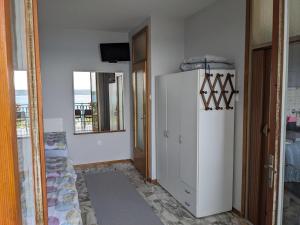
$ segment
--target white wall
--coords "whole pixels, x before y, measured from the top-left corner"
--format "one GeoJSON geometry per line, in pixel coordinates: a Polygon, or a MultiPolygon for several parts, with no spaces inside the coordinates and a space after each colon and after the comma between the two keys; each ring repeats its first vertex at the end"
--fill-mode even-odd
{"type": "MultiPolygon", "coordinates": [[[[138,28],[141,28],[146,25],[148,25],[149,31],[149,66],[150,64],[149,72],[151,76],[151,144],[150,148],[151,150],[151,175],[150,173],[152,179],[156,179],[156,152],[155,113],[155,77],[161,75],[175,72],[179,71],[179,65],[182,61],[184,57],[184,20],[177,20],[160,15],[153,15],[138,28]]],[[[140,29],[136,29],[132,34],[133,34],[140,29]]]]}
{"type": "Polygon", "coordinates": [[[128,33],[123,33],[109,32],[93,30],[81,30],[69,29],[59,30],[47,29],[41,26],[40,31],[41,65],[42,71],[44,118],[62,118],[67,135],[69,150],[70,148],[70,156],[74,161],[75,164],[83,164],[88,163],[131,158],[131,151],[130,142],[131,138],[130,123],[130,113],[129,100],[130,96],[129,83],[129,63],[118,63],[116,64],[102,63],[99,54],[99,43],[106,42],[128,42],[128,33]],[[119,71],[125,73],[124,102],[125,118],[125,126],[126,132],[109,133],[78,135],[74,135],[73,124],[73,85],[72,72],[78,70],[108,72],[115,72],[119,71]]]}
{"type": "Polygon", "coordinates": [[[152,15],[150,20],[151,28],[150,38],[151,54],[151,116],[151,175],[152,179],[156,179],[156,125],[155,127],[156,122],[155,113],[156,115],[155,102],[156,97],[155,94],[155,77],[161,75],[176,72],[178,72],[180,63],[184,60],[184,21],[165,17],[161,15],[152,15]]]}
{"type": "Polygon", "coordinates": [[[207,8],[185,20],[185,57],[198,56],[206,54],[211,54],[219,56],[223,56],[235,62],[237,74],[237,87],[240,91],[235,110],[236,114],[235,123],[235,153],[234,176],[234,195],[233,204],[236,209],[241,210],[241,195],[242,173],[242,152],[243,130],[243,104],[244,60],[245,34],[246,15],[245,8],[246,10],[245,0],[222,0],[215,3],[207,8]]]}
{"type": "Polygon", "coordinates": [[[149,60],[148,64],[150,65],[149,69],[149,73],[151,77],[151,135],[150,153],[151,163],[151,168],[150,175],[152,179],[156,179],[156,160],[155,117],[155,77],[161,75],[175,72],[179,71],[179,66],[184,58],[184,20],[178,20],[166,17],[162,15],[153,14],[136,28],[129,32],[129,36],[130,40],[133,35],[146,26],[148,26],[149,38],[148,54],[149,60]]]}
{"type": "Polygon", "coordinates": [[[151,72],[153,77],[164,74],[179,71],[179,64],[183,61],[184,57],[184,20],[177,20],[170,18],[165,17],[158,15],[152,15],[150,20],[151,28],[151,34],[150,32],[151,41],[150,45],[151,51],[151,72]]]}

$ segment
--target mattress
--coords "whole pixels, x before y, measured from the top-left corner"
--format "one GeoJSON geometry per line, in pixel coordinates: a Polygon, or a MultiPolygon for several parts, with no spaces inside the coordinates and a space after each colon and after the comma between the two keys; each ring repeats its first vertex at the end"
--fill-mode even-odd
{"type": "MultiPolygon", "coordinates": [[[[59,132],[61,133],[53,133],[45,135],[46,139],[45,139],[46,165],[47,192],[48,208],[48,225],[82,225],[81,212],[79,206],[78,193],[76,189],[76,182],[77,176],[73,167],[72,162],[68,157],[68,152],[65,137],[65,133],[59,132]]],[[[22,186],[21,191],[22,221],[24,225],[31,225],[35,223],[34,196],[32,190],[33,190],[32,161],[30,155],[23,152],[31,148],[31,144],[30,138],[19,138],[18,141],[19,157],[20,181],[22,186]]]]}
{"type": "Polygon", "coordinates": [[[75,183],[77,177],[74,168],[73,168],[71,160],[66,157],[47,157],[46,160],[47,191],[48,207],[48,221],[49,225],[82,225],[81,212],[79,207],[78,194],[75,183]]]}

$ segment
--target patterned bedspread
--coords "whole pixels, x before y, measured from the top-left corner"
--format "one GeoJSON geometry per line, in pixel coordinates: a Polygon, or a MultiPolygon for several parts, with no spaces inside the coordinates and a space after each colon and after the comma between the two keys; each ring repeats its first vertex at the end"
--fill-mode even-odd
{"type": "Polygon", "coordinates": [[[79,206],[78,195],[75,184],[77,177],[71,162],[67,157],[47,157],[46,160],[47,182],[48,213],[49,220],[48,218],[49,225],[82,225],[81,213],[79,206]]]}

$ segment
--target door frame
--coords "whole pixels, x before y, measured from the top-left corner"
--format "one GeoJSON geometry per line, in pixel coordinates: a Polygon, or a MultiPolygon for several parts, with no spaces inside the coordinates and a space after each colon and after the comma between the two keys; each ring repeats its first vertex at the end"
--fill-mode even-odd
{"type": "Polygon", "coordinates": [[[44,139],[44,131],[43,108],[42,87],[40,53],[40,51],[38,21],[38,0],[28,0],[26,11],[30,17],[27,22],[26,20],[27,26],[26,30],[28,38],[27,43],[29,50],[28,58],[32,59],[27,61],[30,62],[29,70],[29,89],[30,87],[29,94],[31,100],[32,98],[31,106],[34,106],[30,113],[31,121],[35,123],[31,127],[34,167],[33,166],[34,171],[35,193],[36,197],[35,201],[36,211],[36,219],[37,225],[43,224],[44,225],[48,225],[48,212],[47,191],[46,168],[46,163],[44,139]]]}
{"type": "Polygon", "coordinates": [[[145,26],[145,27],[141,29],[133,35],[131,41],[132,46],[131,53],[132,57],[131,70],[132,90],[133,112],[133,138],[133,151],[135,151],[136,135],[136,127],[135,120],[136,122],[135,113],[135,107],[134,102],[135,104],[134,95],[135,91],[134,91],[132,74],[138,69],[143,68],[145,68],[145,80],[146,84],[145,95],[145,110],[146,114],[145,133],[145,139],[144,137],[145,143],[146,161],[145,176],[145,180],[151,181],[150,174],[150,147],[151,139],[150,134],[151,134],[150,130],[151,118],[151,104],[150,97],[151,79],[151,75],[149,69],[149,30],[148,26],[145,26]],[[145,57],[144,59],[135,61],[134,58],[135,58],[134,53],[134,45],[133,43],[136,38],[143,33],[146,33],[146,50],[145,57]]]}
{"type": "MultiPolygon", "coordinates": [[[[283,58],[284,36],[284,20],[285,0],[273,0],[273,22],[272,43],[267,43],[261,46],[252,46],[251,39],[251,20],[252,0],[246,0],[246,30],[245,53],[244,89],[243,135],[243,157],[242,178],[241,215],[247,218],[248,190],[249,181],[250,179],[248,175],[249,161],[249,140],[250,118],[251,108],[250,110],[251,87],[251,65],[252,51],[257,48],[268,46],[272,45],[272,64],[271,73],[271,77],[277,77],[274,85],[276,93],[275,120],[275,132],[274,149],[272,149],[275,159],[275,166],[276,172],[274,176],[274,191],[272,196],[268,196],[274,201],[268,203],[275,214],[277,213],[278,199],[279,177],[280,158],[281,122],[281,106],[282,90],[283,68],[284,56],[283,58]]],[[[265,225],[275,224],[277,216],[273,215],[272,219],[265,225]]]]}
{"type": "MultiPolygon", "coordinates": [[[[4,173],[0,175],[0,216],[5,224],[12,225],[22,225],[21,200],[20,185],[18,163],[17,131],[16,128],[16,113],[15,94],[13,74],[13,55],[11,25],[11,9],[12,5],[10,0],[0,0],[0,85],[1,89],[0,96],[0,100],[3,112],[0,118],[0,127],[1,159],[3,163],[0,164],[0,171],[4,173]]],[[[48,215],[45,162],[44,140],[42,106],[42,98],[40,64],[38,28],[38,13],[37,0],[25,0],[25,17],[24,21],[25,25],[28,68],[28,87],[30,102],[31,136],[33,160],[34,190],[35,200],[36,225],[48,225],[48,215]]]]}
{"type": "Polygon", "coordinates": [[[289,22],[290,13],[289,8],[290,0],[284,0],[284,6],[285,4],[284,12],[282,16],[282,19],[285,26],[285,32],[282,38],[284,42],[284,46],[283,46],[281,54],[283,54],[283,73],[287,75],[282,77],[282,82],[283,86],[282,88],[281,105],[283,109],[281,115],[281,124],[282,124],[280,136],[281,140],[280,146],[281,150],[278,154],[278,173],[277,204],[276,212],[277,210],[276,220],[276,224],[282,224],[284,213],[283,206],[284,208],[284,195],[285,197],[284,188],[285,183],[284,181],[285,173],[284,175],[285,165],[285,160],[284,162],[285,154],[285,147],[286,125],[286,116],[284,112],[286,104],[286,93],[288,86],[288,70],[289,66],[288,63],[290,59],[289,58],[290,45],[295,43],[300,44],[300,35],[290,36],[289,29],[290,20],[289,22]]]}

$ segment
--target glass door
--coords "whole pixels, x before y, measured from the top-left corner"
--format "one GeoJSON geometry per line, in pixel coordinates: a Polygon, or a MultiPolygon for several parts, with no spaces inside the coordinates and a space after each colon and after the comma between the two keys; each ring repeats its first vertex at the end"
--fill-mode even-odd
{"type": "Polygon", "coordinates": [[[148,55],[148,29],[146,26],[132,37],[132,75],[133,91],[134,113],[133,117],[134,119],[134,151],[133,149],[134,157],[134,164],[141,174],[147,179],[149,175],[149,146],[150,134],[149,129],[150,125],[150,117],[149,108],[150,103],[148,102],[150,90],[150,79],[147,71],[148,55]]]}
{"type": "Polygon", "coordinates": [[[145,131],[144,133],[145,125],[145,73],[143,70],[139,70],[134,73],[135,84],[136,92],[136,114],[135,112],[136,120],[136,125],[137,129],[136,138],[136,146],[139,150],[144,151],[145,143],[145,131]]]}
{"type": "Polygon", "coordinates": [[[35,198],[34,200],[35,191],[33,183],[34,183],[33,158],[31,152],[32,147],[31,138],[32,134],[31,129],[31,122],[29,104],[28,70],[26,40],[26,33],[25,10],[24,1],[13,0],[12,2],[13,12],[15,15],[11,22],[13,43],[13,54],[14,76],[16,110],[17,145],[18,151],[19,171],[20,175],[19,179],[21,200],[22,224],[25,225],[36,225],[35,216],[36,218],[35,205],[35,198]]]}
{"type": "Polygon", "coordinates": [[[286,2],[288,6],[286,9],[286,18],[290,18],[286,22],[286,24],[289,29],[286,33],[286,46],[285,50],[286,58],[286,67],[284,77],[283,97],[284,101],[282,113],[283,113],[282,120],[283,120],[282,137],[281,170],[281,201],[280,210],[281,214],[279,217],[278,224],[291,225],[300,225],[300,13],[300,0],[289,0],[286,2]]]}
{"type": "Polygon", "coordinates": [[[147,127],[146,96],[146,70],[145,63],[141,63],[134,66],[133,72],[133,87],[134,109],[134,126],[135,130],[134,135],[134,162],[137,169],[146,177],[146,131],[147,127]]]}

